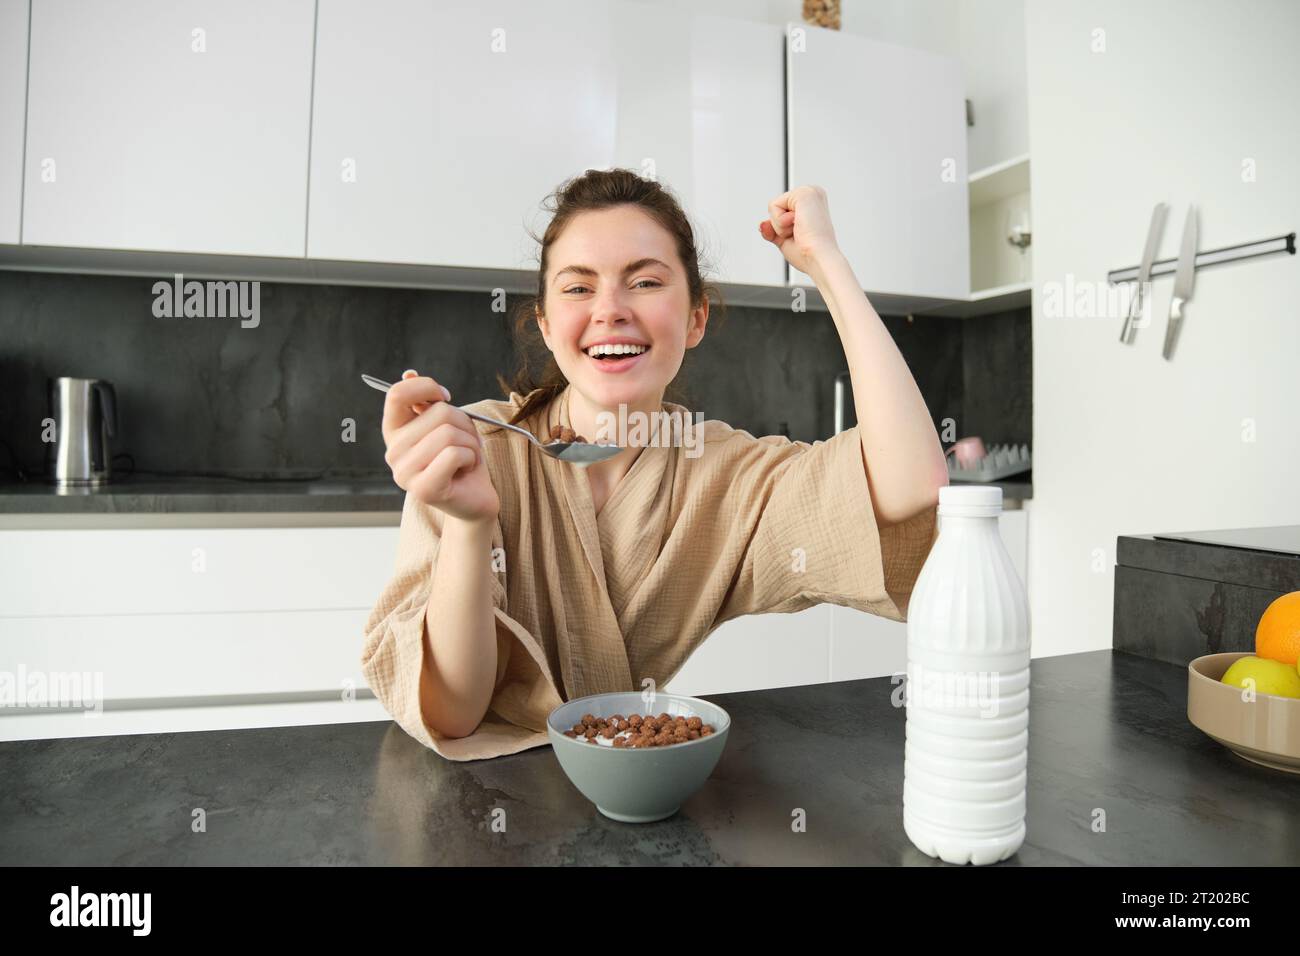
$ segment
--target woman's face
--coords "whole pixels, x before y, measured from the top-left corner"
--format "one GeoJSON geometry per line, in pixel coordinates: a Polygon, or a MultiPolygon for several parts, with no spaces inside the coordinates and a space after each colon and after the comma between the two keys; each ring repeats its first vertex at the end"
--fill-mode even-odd
{"type": "Polygon", "coordinates": [[[691,309],[687,279],[670,234],[645,213],[631,204],[576,215],[549,249],[544,315],[538,318],[543,337],[568,381],[592,404],[604,408],[656,406],[682,364],[685,349],[696,346],[703,336],[708,314],[707,296],[699,308],[691,309]],[[620,354],[600,358],[594,347],[609,344],[623,347],[620,354]]]}

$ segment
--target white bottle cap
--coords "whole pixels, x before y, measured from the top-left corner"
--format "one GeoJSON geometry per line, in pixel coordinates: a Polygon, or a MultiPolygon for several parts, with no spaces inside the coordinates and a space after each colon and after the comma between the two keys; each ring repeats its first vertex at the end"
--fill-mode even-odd
{"type": "Polygon", "coordinates": [[[949,485],[939,488],[938,515],[978,517],[997,516],[1001,514],[1003,495],[1001,486],[993,485],[949,485]]]}

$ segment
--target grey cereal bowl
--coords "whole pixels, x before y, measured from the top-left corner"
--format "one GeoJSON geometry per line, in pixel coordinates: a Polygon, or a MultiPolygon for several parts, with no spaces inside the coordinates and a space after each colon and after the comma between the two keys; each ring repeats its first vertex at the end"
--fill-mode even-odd
{"type": "Polygon", "coordinates": [[[615,692],[579,698],[561,705],[548,715],[547,732],[557,759],[571,782],[607,817],[621,822],[642,823],[665,819],[677,811],[683,801],[705,783],[723,752],[731,720],[723,708],[702,699],[660,692],[654,695],[651,707],[640,692],[615,692]],[[714,734],[673,745],[629,749],[582,742],[564,735],[588,713],[607,718],[617,714],[644,714],[648,711],[699,718],[716,729],[714,734]]]}

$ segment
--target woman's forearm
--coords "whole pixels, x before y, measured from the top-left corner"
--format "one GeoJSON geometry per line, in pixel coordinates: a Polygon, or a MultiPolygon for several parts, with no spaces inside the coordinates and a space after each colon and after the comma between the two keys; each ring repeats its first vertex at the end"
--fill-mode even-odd
{"type": "Polygon", "coordinates": [[[947,483],[947,471],[941,444],[925,402],[908,367],[886,327],[868,301],[846,258],[837,250],[815,257],[810,274],[826,301],[841,338],[849,366],[865,468],[876,517],[881,526],[900,522],[937,503],[937,489],[947,483]]]}
{"type": "Polygon", "coordinates": [[[490,573],[491,522],[474,523],[447,516],[443,526],[431,591],[424,615],[424,660],[420,680],[421,707],[428,723],[440,732],[452,737],[467,736],[477,728],[488,708],[496,679],[497,653],[490,573]]]}

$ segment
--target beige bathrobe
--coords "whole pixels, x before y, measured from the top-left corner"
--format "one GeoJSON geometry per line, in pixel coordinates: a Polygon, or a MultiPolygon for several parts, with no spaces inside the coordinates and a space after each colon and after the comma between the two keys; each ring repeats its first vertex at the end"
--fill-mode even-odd
{"type": "MultiPolygon", "coordinates": [[[[498,658],[496,684],[486,717],[469,737],[449,738],[430,727],[422,716],[418,690],[426,655],[424,623],[442,526],[442,512],[406,495],[394,572],[368,619],[362,657],[363,672],[373,692],[405,732],[450,760],[470,760],[508,754],[547,744],[546,717],[564,701],[604,692],[641,690],[646,676],[662,689],[714,628],[745,614],[800,611],[820,603],[840,604],[902,622],[914,583],[937,535],[937,505],[903,523],[879,530],[873,514],[857,427],[812,444],[774,435],[760,438],[711,419],[693,434],[694,447],[645,447],[596,515],[584,469],[546,457],[520,435],[479,423],[489,472],[501,504],[492,540],[495,555],[484,554],[484,573],[491,574],[498,658]]],[[[552,423],[568,425],[568,391],[518,424],[547,439],[552,423]]],[[[514,392],[508,401],[486,400],[469,407],[505,422],[524,400],[514,392]]],[[[665,402],[664,409],[692,420],[685,407],[665,402]]]]}

